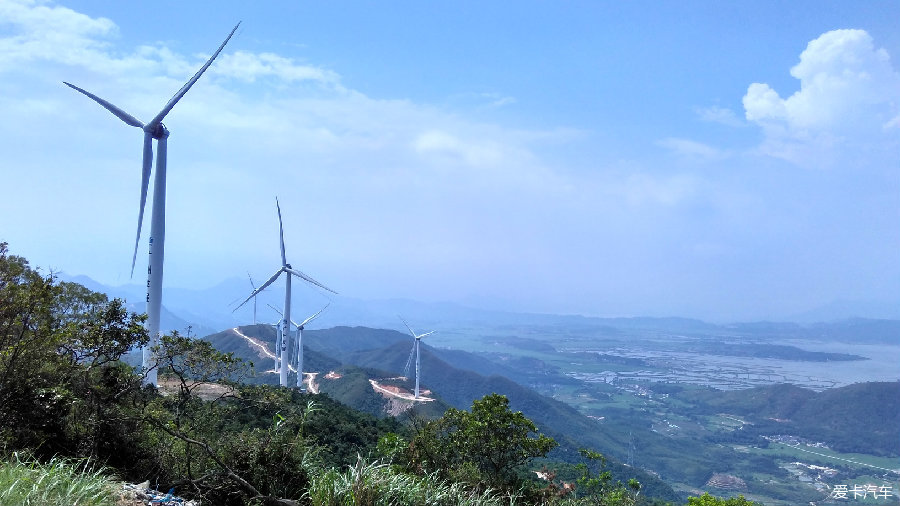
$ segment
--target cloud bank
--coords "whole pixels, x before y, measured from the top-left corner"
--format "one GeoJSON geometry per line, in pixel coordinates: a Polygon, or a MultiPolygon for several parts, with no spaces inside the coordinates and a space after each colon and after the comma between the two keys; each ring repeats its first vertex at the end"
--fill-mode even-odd
{"type": "Polygon", "coordinates": [[[759,149],[764,153],[806,167],[826,167],[849,161],[841,152],[852,151],[853,155],[887,139],[896,141],[900,133],[900,74],[893,69],[889,55],[884,48],[876,48],[871,36],[863,30],[842,29],[830,31],[811,41],[800,56],[800,62],[789,71],[799,81],[800,89],[785,99],[767,83],[752,83],[743,99],[746,119],[764,128],[765,140],[759,149]]]}

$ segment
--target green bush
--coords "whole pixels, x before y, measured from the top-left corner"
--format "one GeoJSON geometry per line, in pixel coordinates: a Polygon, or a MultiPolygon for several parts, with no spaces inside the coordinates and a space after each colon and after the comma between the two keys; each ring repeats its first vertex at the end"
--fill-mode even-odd
{"type": "Polygon", "coordinates": [[[538,433],[534,424],[520,412],[510,411],[507,397],[497,394],[492,394],[474,401],[470,412],[450,408],[441,419],[428,422],[421,426],[410,444],[407,454],[408,468],[414,471],[436,472],[444,479],[457,482],[463,482],[480,489],[489,487],[505,491],[518,489],[523,485],[520,471],[535,458],[543,457],[558,444],[553,439],[538,433]]]}

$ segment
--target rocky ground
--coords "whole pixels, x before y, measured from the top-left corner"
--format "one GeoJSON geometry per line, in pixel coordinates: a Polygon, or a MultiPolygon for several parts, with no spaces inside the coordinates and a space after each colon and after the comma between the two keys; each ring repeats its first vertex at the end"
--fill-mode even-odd
{"type": "Polygon", "coordinates": [[[153,506],[157,505],[168,506],[199,506],[199,502],[193,501],[189,501],[179,497],[151,489],[148,481],[141,484],[136,484],[124,483],[119,497],[117,501],[117,506],[153,506]]]}

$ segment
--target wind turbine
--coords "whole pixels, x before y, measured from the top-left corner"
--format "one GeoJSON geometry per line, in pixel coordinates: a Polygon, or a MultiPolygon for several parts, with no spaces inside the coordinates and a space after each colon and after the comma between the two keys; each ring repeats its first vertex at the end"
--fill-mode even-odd
{"type": "Polygon", "coordinates": [[[297,387],[302,390],[303,376],[303,356],[302,335],[305,325],[309,323],[319,316],[330,304],[328,304],[313,315],[309,317],[298,325],[297,325],[297,338],[296,342],[297,350],[296,358],[297,380],[297,387]]]}
{"type": "MultiPolygon", "coordinates": [[[[253,302],[253,324],[256,325],[257,323],[257,300],[255,296],[254,295],[253,302]]],[[[253,281],[252,277],[248,271],[248,276],[251,286],[255,291],[256,287],[253,281]]]]}
{"type": "MultiPolygon", "coordinates": [[[[284,317],[283,312],[271,304],[266,304],[279,315],[280,319],[273,325],[276,329],[276,352],[281,349],[283,337],[281,330],[281,323],[284,317]]],[[[281,362],[280,352],[276,357],[276,361],[275,370],[276,373],[280,372],[281,362]]],[[[299,325],[291,319],[291,322],[295,327],[299,325]]]]}
{"type": "Polygon", "coordinates": [[[281,331],[282,313],[269,304],[269,307],[273,309],[278,313],[280,318],[275,322],[272,325],[275,331],[276,336],[274,353],[275,355],[275,364],[273,369],[275,373],[279,373],[280,369],[281,362],[280,351],[282,339],[281,331]]]}
{"type": "MultiPolygon", "coordinates": [[[[303,361],[302,338],[302,332],[305,328],[305,325],[309,323],[315,319],[331,305],[327,304],[326,306],[299,324],[291,320],[291,322],[297,329],[297,338],[295,342],[297,348],[296,355],[297,387],[302,389],[303,375],[303,361]]],[[[268,305],[274,310],[281,315],[281,312],[273,306],[268,305]]]]}
{"type": "Polygon", "coordinates": [[[418,335],[414,332],[406,321],[401,316],[400,318],[414,338],[414,344],[405,368],[404,377],[408,374],[408,372],[414,352],[415,356],[415,399],[419,399],[419,388],[420,366],[420,353],[419,355],[420,342],[422,338],[434,333],[436,331],[430,331],[426,333],[418,335]]]}
{"type": "Polygon", "coordinates": [[[282,267],[263,284],[252,292],[241,304],[236,307],[234,312],[256,295],[274,282],[282,273],[286,273],[285,284],[285,302],[282,323],[282,337],[280,345],[280,354],[282,367],[280,369],[280,386],[287,386],[288,360],[288,350],[287,343],[290,333],[291,286],[292,275],[332,293],[337,293],[296,269],[287,263],[283,235],[283,227],[280,206],[276,197],[276,205],[278,213],[280,237],[280,246],[282,267]]]}
{"type": "Polygon", "coordinates": [[[167,156],[167,139],[170,132],[162,122],[166,116],[209,67],[234,34],[241,23],[238,23],[216,51],[185,85],[177,92],[151,121],[145,124],[113,104],[91,93],[68,82],[63,83],[94,100],[128,125],[142,129],[144,134],[141,191],[138,223],[131,272],[133,276],[152,166],[153,158],[152,140],[157,139],[157,161],[152,202],[151,227],[149,242],[149,253],[147,291],[147,328],[150,340],[142,351],[142,364],[145,374],[144,383],[157,386],[156,361],[152,351],[159,341],[165,233],[166,168],[167,156]]]}

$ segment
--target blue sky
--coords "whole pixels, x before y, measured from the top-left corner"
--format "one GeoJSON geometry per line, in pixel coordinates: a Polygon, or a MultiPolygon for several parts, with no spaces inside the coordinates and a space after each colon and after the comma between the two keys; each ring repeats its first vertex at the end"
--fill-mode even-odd
{"type": "Polygon", "coordinates": [[[170,132],[165,286],[204,287],[247,272],[262,280],[279,266],[274,196],[282,200],[288,256],[293,265],[348,296],[461,302],[497,309],[596,315],[679,315],[721,320],[786,318],[832,303],[900,308],[900,32],[900,3],[894,2],[317,2],[51,2],[0,0],[0,169],[4,180],[0,210],[0,239],[40,268],[85,275],[107,284],[128,284],[139,193],[141,134],[60,83],[69,80],[148,121],[199,67],[238,20],[243,24],[212,68],[165,119],[170,132]]]}

